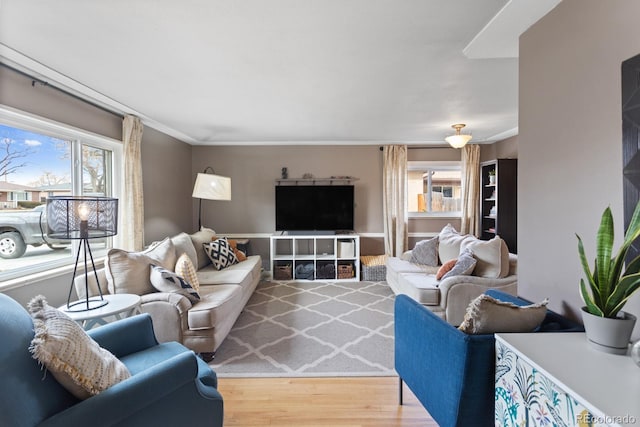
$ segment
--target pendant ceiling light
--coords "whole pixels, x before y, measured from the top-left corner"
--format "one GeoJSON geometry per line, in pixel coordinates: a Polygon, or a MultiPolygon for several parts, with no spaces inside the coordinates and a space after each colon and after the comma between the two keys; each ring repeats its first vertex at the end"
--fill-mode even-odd
{"type": "Polygon", "coordinates": [[[455,135],[446,136],[445,141],[447,142],[454,148],[461,148],[469,142],[473,137],[469,134],[461,134],[461,129],[465,127],[465,124],[455,124],[451,126],[456,130],[455,135]]]}

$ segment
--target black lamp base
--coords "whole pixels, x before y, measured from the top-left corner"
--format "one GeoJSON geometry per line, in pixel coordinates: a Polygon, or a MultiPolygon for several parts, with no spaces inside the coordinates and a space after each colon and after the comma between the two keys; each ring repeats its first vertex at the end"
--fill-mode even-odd
{"type": "Polygon", "coordinates": [[[100,308],[107,305],[110,301],[106,300],[101,297],[92,297],[85,300],[76,301],[72,303],[68,303],[64,311],[69,312],[82,312],[100,308]]]}
{"type": "Polygon", "coordinates": [[[70,312],[84,312],[100,308],[107,305],[109,301],[104,299],[100,285],[99,279],[96,270],[94,261],[87,237],[86,236],[81,238],[76,257],[75,265],[71,281],[66,307],[63,311],[70,312]],[[84,249],[84,258],[85,298],[77,301],[71,302],[71,296],[73,291],[79,260],[82,249],[84,249]],[[90,259],[99,295],[93,297],[89,297],[89,280],[88,275],[89,273],[88,258],[90,259]]]}

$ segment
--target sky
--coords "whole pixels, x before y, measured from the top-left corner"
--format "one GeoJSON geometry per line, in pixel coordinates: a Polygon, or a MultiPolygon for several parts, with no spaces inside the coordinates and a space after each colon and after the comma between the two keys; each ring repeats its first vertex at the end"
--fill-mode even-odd
{"type": "MultiPolygon", "coordinates": [[[[26,163],[26,165],[15,172],[8,175],[7,181],[18,184],[29,185],[40,178],[45,171],[59,177],[66,177],[68,182],[70,175],[70,158],[64,158],[66,151],[64,147],[69,147],[63,140],[3,125],[0,125],[0,164],[6,157],[6,145],[9,141],[9,149],[13,152],[29,152],[28,156],[16,159],[14,163],[26,163]]],[[[5,177],[1,176],[0,179],[4,181],[5,177]]]]}

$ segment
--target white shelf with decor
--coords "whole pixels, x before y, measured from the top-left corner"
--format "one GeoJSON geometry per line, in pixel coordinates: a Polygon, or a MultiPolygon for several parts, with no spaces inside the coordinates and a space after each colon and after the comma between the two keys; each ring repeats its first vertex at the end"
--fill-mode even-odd
{"type": "Polygon", "coordinates": [[[283,281],[306,280],[342,281],[360,281],[360,265],[359,261],[360,247],[359,235],[353,233],[341,234],[295,235],[284,232],[270,236],[270,263],[273,279],[283,281]]]}

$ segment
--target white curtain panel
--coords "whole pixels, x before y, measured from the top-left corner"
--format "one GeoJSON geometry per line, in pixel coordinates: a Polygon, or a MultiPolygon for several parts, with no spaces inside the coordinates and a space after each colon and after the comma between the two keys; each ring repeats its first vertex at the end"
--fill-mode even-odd
{"type": "Polygon", "coordinates": [[[383,165],[383,201],[384,235],[385,251],[388,256],[400,256],[408,248],[408,218],[406,197],[407,187],[407,145],[388,145],[383,147],[383,154],[384,158],[383,165]]]}
{"type": "Polygon", "coordinates": [[[119,235],[120,233],[123,249],[131,251],[138,251],[143,249],[144,243],[144,218],[141,152],[141,143],[143,131],[143,124],[138,117],[127,115],[123,121],[124,167],[124,193],[122,197],[121,217],[119,235]]]}
{"type": "Polygon", "coordinates": [[[461,222],[461,234],[472,234],[476,236],[480,235],[479,205],[480,189],[480,147],[476,144],[468,144],[462,148],[461,153],[463,181],[462,190],[463,208],[461,222]]]}

